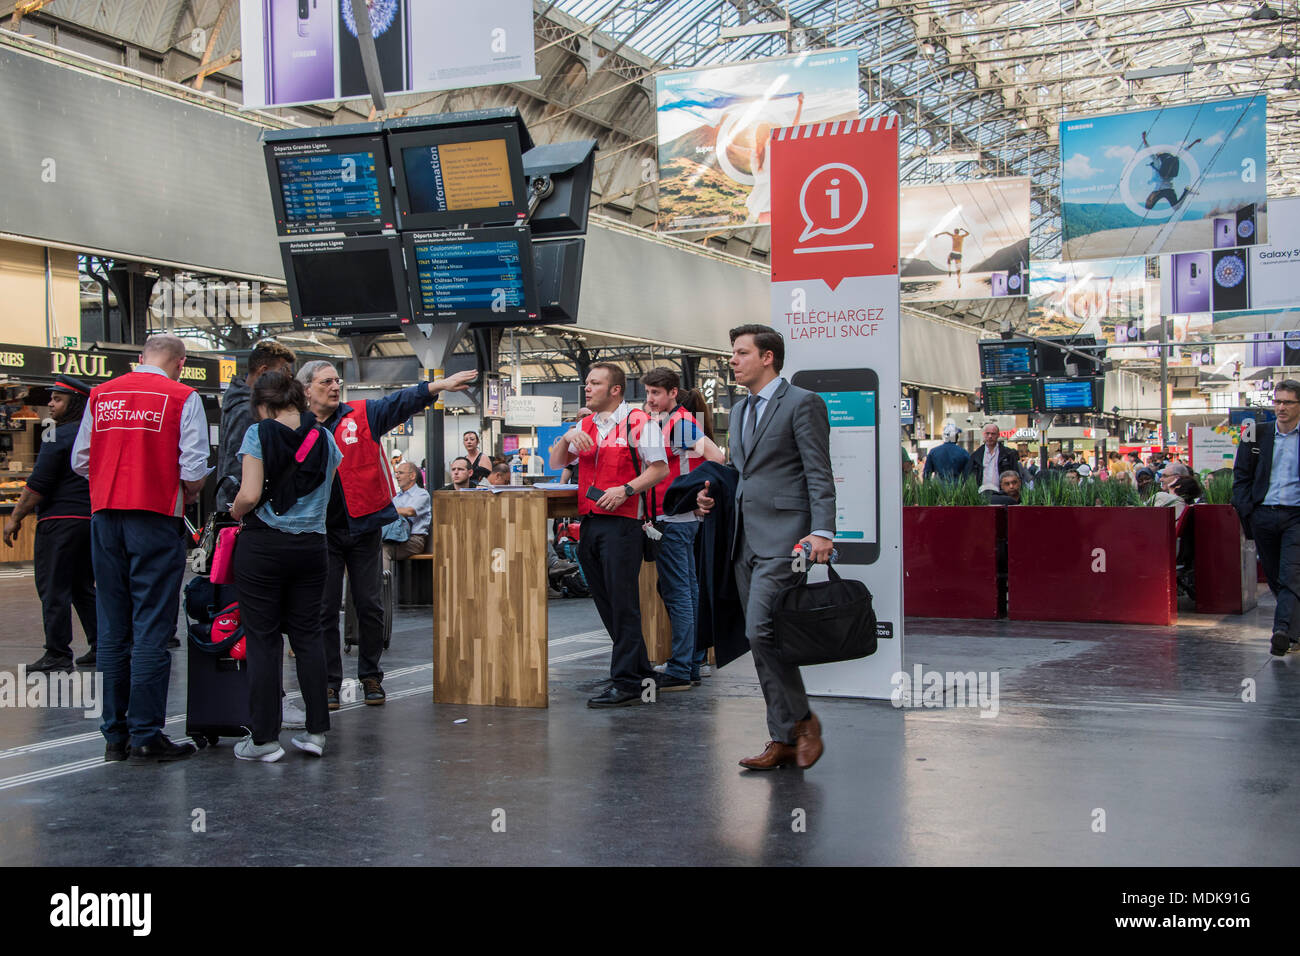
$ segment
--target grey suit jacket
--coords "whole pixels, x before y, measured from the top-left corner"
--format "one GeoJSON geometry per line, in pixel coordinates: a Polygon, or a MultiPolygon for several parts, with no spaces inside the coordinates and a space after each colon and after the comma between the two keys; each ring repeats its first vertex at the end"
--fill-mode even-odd
{"type": "MultiPolygon", "coordinates": [[[[796,543],[814,530],[836,531],[836,496],[829,454],[829,419],[825,401],[817,394],[783,380],[758,422],[756,437],[742,442],[742,430],[752,396],[732,410],[729,442],[732,459],[741,476],[737,489],[737,512],[743,519],[743,536],[758,557],[789,556],[796,543]]],[[[733,540],[733,555],[739,555],[739,539],[733,540]]]]}

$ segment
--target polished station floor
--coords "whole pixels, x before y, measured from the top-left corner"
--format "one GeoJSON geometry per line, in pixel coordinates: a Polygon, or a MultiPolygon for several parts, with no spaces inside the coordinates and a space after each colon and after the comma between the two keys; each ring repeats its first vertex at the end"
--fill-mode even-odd
{"type": "MultiPolygon", "coordinates": [[[[1300,654],[1270,661],[1267,626],[1273,603],[1265,590],[1258,610],[1238,619],[1183,614],[1176,628],[909,620],[906,670],[998,672],[998,712],[985,718],[977,706],[897,709],[889,701],[820,700],[827,753],[813,770],[751,774],[735,764],[766,743],[761,696],[748,656],[689,692],[665,694],[657,704],[595,712],[584,707],[608,668],[608,642],[590,601],[552,601],[549,710],[436,705],[432,700],[429,611],[400,610],[386,666],[387,706],[349,704],[335,714],[323,760],[290,749],[275,765],[236,761],[230,740],[173,766],[104,765],[96,722],[67,709],[0,708],[0,863],[11,865],[813,864],[1292,865],[1300,862],[1300,819],[1292,790],[1300,763],[1300,654]]],[[[0,672],[40,657],[40,617],[30,568],[0,570],[0,672]]],[[[168,733],[184,736],[184,649],[174,654],[168,733]]]]}

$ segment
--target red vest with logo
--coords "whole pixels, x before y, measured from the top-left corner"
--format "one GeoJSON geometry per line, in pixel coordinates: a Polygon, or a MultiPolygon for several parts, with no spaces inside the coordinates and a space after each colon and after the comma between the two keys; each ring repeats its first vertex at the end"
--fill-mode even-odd
{"type": "MultiPolygon", "coordinates": [[[[651,503],[656,517],[663,513],[663,501],[672,482],[682,473],[682,460],[678,453],[681,450],[673,445],[674,440],[680,438],[679,432],[684,432],[688,430],[682,423],[687,422],[696,427],[690,429],[692,434],[702,435],[703,433],[692,413],[683,406],[678,405],[661,426],[667,456],[668,474],[664,480],[655,486],[651,493],[651,503]]],[[[689,473],[690,467],[685,470],[689,473]]]]}
{"type": "Polygon", "coordinates": [[[355,519],[376,513],[389,505],[397,492],[397,488],[390,464],[382,447],[372,436],[365,409],[366,401],[348,402],[352,410],[340,417],[333,430],[334,438],[343,456],[338,470],[348,514],[355,519]]]}
{"type": "Polygon", "coordinates": [[[640,495],[630,497],[617,509],[609,512],[587,497],[588,490],[594,486],[604,491],[620,488],[637,478],[638,471],[629,448],[629,442],[635,444],[650,417],[643,410],[633,409],[624,421],[615,425],[602,440],[593,416],[587,416],[579,425],[594,442],[593,448],[579,454],[579,514],[615,515],[636,519],[639,515],[640,495]]]}
{"type": "Polygon", "coordinates": [[[182,410],[193,389],[157,373],[131,372],[92,388],[87,411],[93,418],[89,463],[89,476],[92,513],[105,509],[149,511],[171,516],[182,514],[183,504],[179,463],[182,410]]]}

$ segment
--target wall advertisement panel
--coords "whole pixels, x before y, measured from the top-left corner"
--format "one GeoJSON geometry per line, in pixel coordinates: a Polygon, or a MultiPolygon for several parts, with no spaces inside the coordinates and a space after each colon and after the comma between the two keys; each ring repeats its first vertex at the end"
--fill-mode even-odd
{"type": "MultiPolygon", "coordinates": [[[[451,0],[369,0],[369,11],[384,92],[396,94],[535,80],[533,10],[530,0],[476,0],[470,5],[451,0]]],[[[253,108],[323,102],[369,96],[351,0],[240,0],[244,107],[253,108]]]]}
{"type": "Polygon", "coordinates": [[[901,220],[901,291],[903,301],[928,301],[1025,296],[1029,290],[1030,187],[1029,177],[904,187],[902,191],[901,220]]]}
{"type": "Polygon", "coordinates": [[[1262,95],[1127,113],[1064,120],[1060,126],[1063,259],[1092,259],[1250,245],[1263,241],[1266,233],[1266,98],[1262,95]]]}
{"type": "Polygon", "coordinates": [[[804,681],[811,694],[885,699],[896,695],[902,664],[903,611],[902,594],[900,423],[900,319],[898,265],[898,118],[888,117],[777,130],[773,137],[772,324],[787,339],[784,375],[793,384],[821,393],[827,404],[831,426],[831,457],[836,489],[838,569],[843,576],[864,580],[873,596],[880,640],[875,655],[859,660],[804,669],[804,681]]]}
{"type": "Polygon", "coordinates": [[[677,231],[733,225],[763,225],[771,222],[769,141],[775,127],[844,120],[858,116],[858,53],[850,48],[657,74],[656,78],[660,230],[677,231]]]}

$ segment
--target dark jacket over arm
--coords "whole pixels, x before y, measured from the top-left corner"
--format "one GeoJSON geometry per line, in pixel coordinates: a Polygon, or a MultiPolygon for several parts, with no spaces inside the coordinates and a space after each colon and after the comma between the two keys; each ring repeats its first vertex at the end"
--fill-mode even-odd
{"type": "Polygon", "coordinates": [[[666,493],[663,503],[664,514],[683,514],[695,511],[697,492],[703,489],[706,479],[710,484],[710,495],[717,504],[704,521],[696,541],[696,560],[700,591],[697,619],[697,647],[714,646],[717,666],[722,667],[748,652],[749,645],[745,635],[744,607],[740,603],[730,552],[735,520],[734,500],[739,476],[734,468],[713,462],[705,462],[677,478],[666,493]]]}
{"type": "Polygon", "coordinates": [[[251,391],[246,382],[246,377],[241,376],[232,380],[221,400],[220,440],[217,467],[216,507],[220,510],[227,510],[238,492],[242,479],[242,464],[237,455],[248,428],[253,422],[253,414],[251,406],[251,391]]]}
{"type": "Polygon", "coordinates": [[[1247,536],[1253,537],[1250,522],[1251,514],[1267,495],[1270,483],[1275,434],[1275,427],[1271,422],[1257,427],[1257,441],[1240,441],[1234,460],[1232,502],[1238,513],[1247,536]]]}

